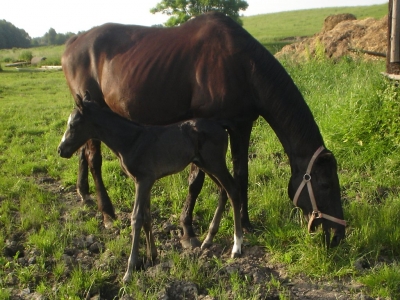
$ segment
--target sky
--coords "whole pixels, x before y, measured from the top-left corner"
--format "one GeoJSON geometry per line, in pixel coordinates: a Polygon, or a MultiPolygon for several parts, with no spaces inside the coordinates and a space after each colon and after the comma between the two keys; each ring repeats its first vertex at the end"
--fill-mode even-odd
{"type": "MultiPolygon", "coordinates": [[[[164,23],[169,17],[160,13],[152,14],[148,11],[162,0],[112,0],[108,1],[100,0],[39,0],[33,1],[29,0],[3,0],[0,6],[0,20],[5,20],[11,23],[18,28],[23,29],[32,37],[41,37],[52,28],[58,33],[86,31],[93,27],[109,22],[128,24],[133,24],[149,26],[164,23]]],[[[247,16],[285,11],[327,7],[361,6],[388,3],[388,0],[246,0],[249,5],[246,11],[239,13],[242,15],[247,16]]]]}

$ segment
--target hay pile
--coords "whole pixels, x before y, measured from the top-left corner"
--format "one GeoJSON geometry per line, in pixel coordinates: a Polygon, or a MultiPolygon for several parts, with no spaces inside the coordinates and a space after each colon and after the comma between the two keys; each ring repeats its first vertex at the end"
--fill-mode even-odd
{"type": "Polygon", "coordinates": [[[378,57],[359,53],[349,50],[354,49],[363,50],[382,53],[386,53],[387,49],[387,45],[388,17],[386,16],[379,20],[369,18],[361,20],[357,20],[354,15],[348,14],[342,14],[338,15],[330,16],[325,19],[322,31],[309,38],[303,39],[302,41],[285,46],[282,50],[275,55],[277,58],[290,57],[296,60],[302,60],[320,56],[324,53],[327,58],[337,59],[343,56],[357,56],[362,55],[367,59],[376,59],[378,57]]]}

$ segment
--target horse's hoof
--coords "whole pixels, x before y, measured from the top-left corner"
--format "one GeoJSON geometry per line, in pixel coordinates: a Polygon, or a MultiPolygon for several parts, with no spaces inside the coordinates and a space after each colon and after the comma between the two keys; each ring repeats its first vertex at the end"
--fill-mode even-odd
{"type": "Polygon", "coordinates": [[[183,238],[180,240],[181,244],[184,249],[192,249],[196,248],[201,247],[201,242],[195,237],[191,237],[193,238],[183,238]]]}
{"type": "Polygon", "coordinates": [[[237,258],[241,257],[241,253],[236,253],[232,252],[231,257],[232,258],[237,258]]]}
{"type": "Polygon", "coordinates": [[[108,229],[112,229],[113,227],[113,218],[112,218],[108,215],[104,214],[103,216],[103,220],[105,228],[108,229]]]}

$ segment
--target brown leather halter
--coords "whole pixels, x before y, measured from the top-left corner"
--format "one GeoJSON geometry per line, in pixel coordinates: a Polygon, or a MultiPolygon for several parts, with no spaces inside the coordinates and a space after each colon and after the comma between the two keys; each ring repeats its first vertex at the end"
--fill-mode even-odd
{"type": "Polygon", "coordinates": [[[311,225],[315,219],[323,218],[335,222],[344,226],[346,226],[346,221],[337,218],[323,213],[318,210],[313,191],[311,181],[311,175],[310,175],[312,167],[315,161],[318,156],[325,148],[321,145],[314,154],[311,159],[308,165],[306,172],[303,176],[303,179],[301,183],[294,196],[293,201],[294,204],[297,208],[297,202],[301,192],[306,184],[313,209],[308,225],[308,230],[310,233],[311,225]]]}

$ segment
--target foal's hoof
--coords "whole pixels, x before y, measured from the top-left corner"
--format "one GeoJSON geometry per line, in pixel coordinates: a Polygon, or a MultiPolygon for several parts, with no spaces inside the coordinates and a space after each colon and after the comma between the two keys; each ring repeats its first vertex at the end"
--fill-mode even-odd
{"type": "Polygon", "coordinates": [[[242,223],[242,228],[245,233],[252,233],[254,232],[254,228],[250,221],[248,220],[243,220],[241,221],[242,223]]]}
{"type": "Polygon", "coordinates": [[[212,243],[203,242],[201,246],[201,248],[202,250],[210,248],[212,245],[212,243]]]}
{"type": "Polygon", "coordinates": [[[124,284],[126,284],[130,282],[132,278],[132,273],[130,272],[126,272],[122,280],[124,284]]]}
{"type": "Polygon", "coordinates": [[[181,244],[184,249],[192,249],[196,248],[201,247],[201,243],[196,237],[193,237],[189,238],[183,238],[180,240],[181,244]]]}

